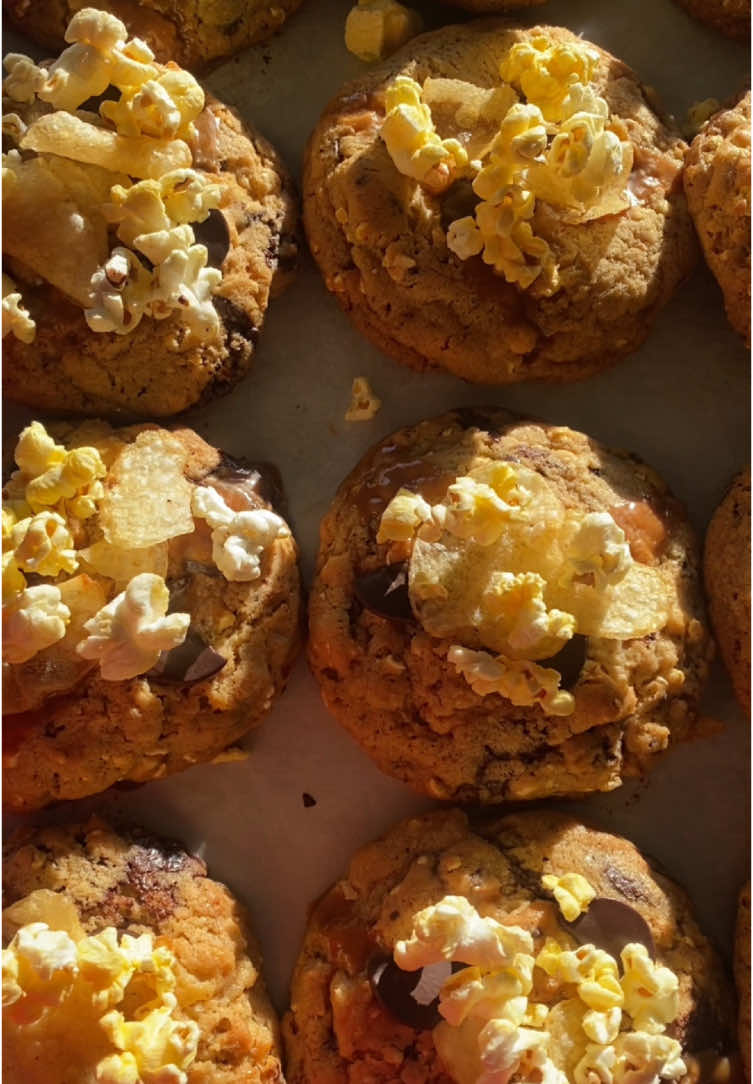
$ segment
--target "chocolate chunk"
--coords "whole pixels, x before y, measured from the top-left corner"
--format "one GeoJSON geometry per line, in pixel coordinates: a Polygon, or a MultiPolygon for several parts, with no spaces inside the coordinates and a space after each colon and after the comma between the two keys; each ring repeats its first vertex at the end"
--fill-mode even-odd
{"type": "Polygon", "coordinates": [[[474,428],[492,435],[496,434],[494,412],[491,410],[486,410],[482,407],[469,407],[454,408],[453,413],[458,422],[462,427],[467,429],[474,428]]]}
{"type": "Polygon", "coordinates": [[[310,794],[306,792],[302,792],[302,803],[305,808],[311,808],[317,804],[317,800],[310,794]]]}
{"type": "Polygon", "coordinates": [[[590,904],[587,911],[572,922],[562,921],[565,927],[580,944],[592,944],[605,951],[619,962],[622,949],[629,943],[639,943],[644,945],[652,959],[655,959],[656,952],[652,933],[644,918],[633,908],[621,901],[610,898],[597,897],[590,904]]]}
{"type": "Polygon", "coordinates": [[[473,190],[472,183],[469,179],[460,179],[453,183],[442,198],[440,214],[442,225],[445,230],[449,229],[451,223],[459,219],[473,215],[476,207],[480,200],[473,190]]]}
{"type": "Polygon", "coordinates": [[[186,639],[170,651],[162,652],[158,661],[147,675],[152,681],[180,684],[192,684],[211,677],[225,666],[227,661],[224,657],[207,645],[198,633],[189,628],[186,639]]]}
{"type": "Polygon", "coordinates": [[[547,659],[540,660],[539,665],[557,670],[561,676],[561,688],[570,690],[577,682],[586,658],[587,638],[580,634],[574,634],[571,638],[557,654],[547,659]]]}
{"type": "Polygon", "coordinates": [[[253,462],[240,458],[232,457],[222,451],[220,464],[211,472],[211,476],[231,485],[236,485],[264,501],[279,511],[284,507],[285,502],[280,472],[273,464],[266,462],[253,462]]]}
{"type": "Polygon", "coordinates": [[[429,965],[416,971],[406,971],[399,967],[392,958],[381,958],[370,967],[370,981],[375,994],[384,1007],[402,1022],[417,1030],[430,1030],[443,1019],[439,1013],[439,993],[444,982],[455,972],[463,968],[464,964],[446,961],[429,965]]]}
{"type": "Polygon", "coordinates": [[[231,341],[230,346],[233,346],[232,340],[236,339],[243,343],[254,345],[258,339],[259,329],[255,327],[248,315],[242,308],[225,297],[214,295],[212,301],[222,321],[226,334],[231,341]]]}
{"type": "Polygon", "coordinates": [[[395,620],[409,621],[414,619],[408,592],[408,571],[406,563],[398,563],[380,568],[372,572],[362,574],[356,580],[354,590],[356,597],[365,609],[384,617],[395,620]]]}
{"type": "Polygon", "coordinates": [[[202,222],[193,223],[194,234],[197,243],[206,246],[208,253],[208,265],[217,268],[221,268],[230,247],[230,236],[227,222],[223,213],[218,209],[214,208],[209,211],[208,217],[202,222]]]}

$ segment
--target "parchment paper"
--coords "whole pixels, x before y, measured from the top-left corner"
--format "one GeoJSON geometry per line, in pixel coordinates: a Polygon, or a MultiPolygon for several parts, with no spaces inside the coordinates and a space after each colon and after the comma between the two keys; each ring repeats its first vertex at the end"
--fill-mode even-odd
{"type": "MultiPolygon", "coordinates": [[[[186,418],[202,435],[231,453],[275,462],[282,471],[307,584],[314,564],[320,520],[339,483],[369,446],[394,429],[462,404],[493,403],[581,429],[614,447],[632,450],[660,471],[683,502],[700,535],[730,479],[749,457],[749,364],[744,346],[727,324],[716,282],[702,264],[663,312],[644,347],[611,371],[580,384],[489,389],[465,384],[450,376],[419,375],[402,368],[360,338],[329,294],[307,254],[295,285],[271,306],[251,374],[230,396],[186,418]],[[366,375],[384,404],[368,424],[343,421],[355,375],[366,375]]],[[[401,818],[432,804],[382,775],[322,707],[316,685],[301,657],[285,694],[247,743],[252,755],[243,763],[197,767],[176,777],[42,813],[39,822],[84,815],[94,809],[126,815],[156,831],[177,837],[204,856],[214,877],[226,882],[250,909],[265,954],[267,978],[277,1007],[285,1008],[290,974],[297,953],[309,904],[343,871],[353,851],[401,818]],[[304,792],[317,802],[304,807],[304,792]]],[[[735,704],[726,674],[718,663],[703,707],[725,727],[712,737],[673,749],[649,779],[585,801],[558,803],[632,839],[689,890],[702,925],[729,959],[735,898],[748,868],[749,724],[735,704]]],[[[679,119],[695,101],[712,96],[723,100],[743,87],[749,67],[748,50],[695,22],[669,0],[553,0],[523,14],[523,21],[567,25],[629,62],[679,119]]],[[[344,49],[343,26],[348,4],[342,0],[307,0],[275,40],[247,51],[214,71],[206,82],[215,94],[234,105],[276,144],[298,177],[305,141],[323,107],[342,83],[365,68],[344,49]]],[[[6,420],[6,445],[31,415],[11,407],[6,420]]],[[[437,3],[422,6],[430,26],[456,17],[437,3]]],[[[27,42],[8,34],[4,50],[32,51],[27,42]]]]}

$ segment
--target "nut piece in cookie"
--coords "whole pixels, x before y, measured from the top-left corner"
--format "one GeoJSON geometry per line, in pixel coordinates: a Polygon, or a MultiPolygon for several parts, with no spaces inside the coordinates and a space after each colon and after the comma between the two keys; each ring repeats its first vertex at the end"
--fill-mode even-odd
{"type": "Polygon", "coordinates": [[[353,1081],[367,1072],[372,1080],[421,1081],[425,1084],[543,1081],[559,1084],[591,1082],[738,1080],[739,1066],[734,1050],[732,997],[718,958],[694,921],[685,893],[664,876],[657,876],[631,843],[552,812],[524,813],[470,823],[462,812],[450,809],[405,821],[354,855],[348,871],[314,906],[293,980],[290,1010],[283,1023],[290,1084],[353,1081]]]}
{"type": "Polygon", "coordinates": [[[65,39],[71,43],[56,60],[39,64],[18,53],[4,58],[3,135],[10,148],[3,156],[3,282],[4,392],[10,399],[52,411],[159,416],[174,414],[229,388],[248,368],[270,295],[289,276],[295,261],[295,204],[289,180],[273,149],[226,107],[207,96],[192,75],[173,64],[160,64],[142,39],[128,37],[125,25],[113,15],[85,7],[71,19],[65,39]]]}
{"type": "Polygon", "coordinates": [[[96,793],[119,781],[145,781],[212,759],[259,722],[283,687],[298,648],[301,600],[296,546],[286,523],[267,500],[261,471],[229,459],[186,428],[170,432],[147,425],[118,430],[98,421],[48,430],[36,421],[21,432],[15,454],[18,467],[5,488],[3,500],[3,780],[5,804],[20,810],[96,793]]]}
{"type": "Polygon", "coordinates": [[[659,477],[634,457],[611,451],[568,428],[518,420],[501,410],[460,410],[394,433],[370,452],[342,484],[322,524],[316,576],[311,592],[309,657],[326,705],[383,770],[436,798],[486,802],[608,790],[651,767],[657,753],[692,734],[710,653],[699,587],[695,542],[682,510],[659,477]]]}
{"type": "Polygon", "coordinates": [[[283,1080],[277,1021],[260,974],[261,958],[244,911],[225,886],[208,878],[205,864],[179,847],[132,828],[118,832],[96,819],[87,824],[22,831],[5,848],[3,874],[3,1068],[7,1081],[33,1080],[37,1084],[74,1084],[95,1079],[106,1084],[173,1082],[177,1084],[283,1080]]]}
{"type": "Polygon", "coordinates": [[[396,360],[419,369],[445,369],[464,379],[493,385],[533,379],[556,381],[585,378],[635,350],[648,334],[653,318],[694,263],[696,246],[680,179],[686,145],[653,111],[634,72],[609,54],[559,27],[513,28],[506,23],[485,20],[426,33],[343,89],[324,112],[308,143],[304,172],[304,218],[310,246],[331,291],[361,331],[396,360]]]}
{"type": "Polygon", "coordinates": [[[704,552],[704,578],[713,628],[722,658],[729,674],[739,703],[746,716],[750,717],[751,653],[751,524],[750,469],[737,476],[714,514],[707,531],[704,552]]]}
{"type": "Polygon", "coordinates": [[[735,106],[717,113],[702,129],[692,142],[683,177],[689,206],[707,261],[721,288],[728,318],[735,330],[750,344],[751,286],[750,234],[751,228],[751,114],[750,91],[735,106]]]}
{"type": "MultiPolygon", "coordinates": [[[[160,62],[174,61],[192,70],[202,69],[276,33],[289,15],[298,8],[301,0],[226,0],[220,4],[207,0],[197,0],[189,5],[177,0],[100,0],[99,8],[123,21],[131,35],[144,40],[160,62]]],[[[9,22],[41,45],[54,50],[64,47],[66,27],[79,6],[71,0],[48,0],[44,3],[31,3],[27,0],[4,0],[3,7],[9,22]]]]}

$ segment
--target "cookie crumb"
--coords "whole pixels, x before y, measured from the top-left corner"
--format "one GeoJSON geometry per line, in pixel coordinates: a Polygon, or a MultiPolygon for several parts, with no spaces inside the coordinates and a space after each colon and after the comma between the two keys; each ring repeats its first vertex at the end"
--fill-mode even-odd
{"type": "Polygon", "coordinates": [[[353,381],[351,395],[351,401],[345,416],[345,421],[367,421],[372,419],[381,408],[382,402],[374,393],[366,377],[356,377],[353,381]]]}
{"type": "Polygon", "coordinates": [[[310,794],[306,792],[302,792],[302,801],[305,808],[309,808],[314,806],[317,804],[317,800],[310,794]]]}
{"type": "Polygon", "coordinates": [[[238,746],[230,746],[212,759],[210,763],[215,764],[221,764],[245,761],[249,756],[248,750],[243,749],[238,746]]]}
{"type": "Polygon", "coordinates": [[[700,101],[694,102],[688,110],[685,122],[683,126],[683,133],[686,137],[691,138],[695,136],[704,126],[709,119],[720,109],[720,102],[715,98],[711,97],[700,101]]]}

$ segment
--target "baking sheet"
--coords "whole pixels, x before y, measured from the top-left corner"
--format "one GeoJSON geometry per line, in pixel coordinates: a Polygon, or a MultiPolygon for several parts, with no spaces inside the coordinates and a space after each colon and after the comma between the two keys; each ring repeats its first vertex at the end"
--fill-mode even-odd
{"type": "MultiPolygon", "coordinates": [[[[701,533],[729,480],[749,456],[749,362],[743,345],[726,323],[718,286],[702,265],[661,315],[644,348],[611,371],[577,385],[480,388],[447,376],[417,375],[391,361],[357,335],[328,292],[307,254],[295,285],[271,306],[251,375],[226,398],[185,417],[203,436],[235,455],[274,461],[282,471],[307,584],[315,561],[319,522],[340,481],[369,446],[394,429],[459,405],[492,403],[580,429],[615,447],[635,451],[663,474],[701,533]],[[343,421],[355,375],[367,375],[384,406],[368,424],[343,421]]],[[[402,817],[433,805],[380,773],[322,707],[316,685],[301,657],[284,696],[247,743],[252,755],[242,763],[198,767],[169,779],[44,812],[38,822],[108,811],[179,839],[205,857],[213,876],[227,883],[250,909],[264,951],[268,983],[278,1008],[285,1008],[290,974],[300,944],[308,905],[340,874],[354,850],[402,817]]],[[[557,803],[632,839],[689,889],[702,925],[729,959],[736,892],[747,875],[749,852],[749,724],[736,706],[726,674],[717,663],[704,704],[705,713],[724,724],[720,734],[672,750],[647,780],[587,800],[557,803]]],[[[679,119],[693,102],[712,96],[723,100],[744,86],[749,68],[748,50],[693,21],[670,0],[553,0],[524,14],[523,21],[567,25],[629,62],[679,119]]],[[[365,68],[343,48],[344,0],[308,0],[276,39],[247,51],[214,71],[206,82],[215,94],[234,105],[277,145],[298,177],[306,139],[323,107],[342,83],[365,68]]],[[[31,415],[12,406],[6,413],[6,445],[31,415]]],[[[422,5],[429,26],[451,21],[454,13],[431,2],[422,5]]],[[[27,42],[8,33],[3,51],[33,51],[27,42]]],[[[6,829],[21,820],[7,817],[6,829]]]]}

